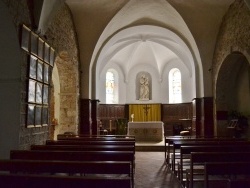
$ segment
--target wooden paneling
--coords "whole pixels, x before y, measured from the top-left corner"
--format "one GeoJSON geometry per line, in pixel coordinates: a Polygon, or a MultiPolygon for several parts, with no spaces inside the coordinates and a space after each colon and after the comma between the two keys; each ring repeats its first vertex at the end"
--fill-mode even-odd
{"type": "MultiPolygon", "coordinates": [[[[173,135],[173,126],[176,125],[183,125],[184,129],[186,127],[190,127],[192,122],[193,112],[192,104],[190,101],[190,103],[168,104],[161,104],[161,119],[164,123],[165,135],[173,135]],[[188,119],[191,121],[184,121],[181,119],[188,119]]],[[[103,128],[110,130],[110,126],[113,132],[113,130],[115,126],[115,120],[118,119],[128,119],[128,105],[112,104],[99,104],[98,110],[99,118],[102,122],[103,128]]]]}
{"type": "Polygon", "coordinates": [[[98,111],[99,116],[99,120],[102,121],[102,128],[108,130],[110,134],[115,133],[116,129],[115,122],[116,119],[127,119],[128,109],[127,105],[115,104],[99,104],[98,111]]]}
{"type": "Polygon", "coordinates": [[[125,118],[125,105],[115,104],[99,104],[99,119],[112,119],[125,118]]]}
{"type": "Polygon", "coordinates": [[[191,126],[192,111],[192,103],[180,103],[178,104],[162,104],[162,121],[164,122],[165,134],[166,135],[173,135],[173,126],[176,125],[183,125],[183,127],[187,127],[191,126]],[[181,119],[190,119],[190,121],[184,121],[181,119]]]}
{"type": "Polygon", "coordinates": [[[205,136],[207,137],[212,136],[214,135],[214,131],[213,114],[213,98],[211,97],[204,97],[202,98],[197,98],[193,99],[192,104],[193,102],[193,110],[192,129],[193,135],[200,136],[205,136]]]}
{"type": "Polygon", "coordinates": [[[98,116],[99,109],[98,111],[99,105],[99,100],[91,100],[91,111],[92,127],[91,125],[92,129],[92,134],[95,135],[99,134],[99,114],[98,116]]]}
{"type": "Polygon", "coordinates": [[[201,135],[204,136],[212,136],[214,135],[214,131],[213,114],[213,98],[211,97],[206,97],[202,98],[202,103],[201,101],[202,107],[202,122],[201,135]]]}
{"type": "Polygon", "coordinates": [[[80,102],[80,124],[78,132],[80,134],[92,134],[91,125],[91,100],[89,99],[81,99],[80,102]]]}
{"type": "Polygon", "coordinates": [[[201,99],[199,98],[194,98],[192,101],[192,108],[193,112],[192,121],[192,135],[197,136],[201,136],[201,99]]]}

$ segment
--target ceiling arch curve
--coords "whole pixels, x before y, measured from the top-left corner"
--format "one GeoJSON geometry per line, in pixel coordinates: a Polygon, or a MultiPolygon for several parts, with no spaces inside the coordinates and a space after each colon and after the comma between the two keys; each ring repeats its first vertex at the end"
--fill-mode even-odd
{"type": "Polygon", "coordinates": [[[128,28],[123,30],[118,33],[111,38],[102,49],[99,56],[97,60],[97,75],[101,75],[100,74],[102,70],[107,64],[115,62],[122,69],[125,74],[125,77],[127,77],[131,69],[133,69],[136,65],[141,64],[147,64],[156,68],[158,72],[159,77],[162,78],[163,68],[173,59],[179,59],[189,71],[189,75],[192,76],[195,71],[195,63],[191,51],[182,39],[177,35],[168,29],[155,26],[145,25],[128,28]]]}

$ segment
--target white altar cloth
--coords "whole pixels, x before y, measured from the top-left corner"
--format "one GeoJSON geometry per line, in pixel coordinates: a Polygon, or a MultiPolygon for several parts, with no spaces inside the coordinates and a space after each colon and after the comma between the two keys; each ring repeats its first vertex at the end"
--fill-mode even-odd
{"type": "Polygon", "coordinates": [[[162,141],[164,136],[164,123],[160,121],[150,121],[146,122],[128,122],[128,135],[134,135],[137,142],[138,141],[162,141]]]}

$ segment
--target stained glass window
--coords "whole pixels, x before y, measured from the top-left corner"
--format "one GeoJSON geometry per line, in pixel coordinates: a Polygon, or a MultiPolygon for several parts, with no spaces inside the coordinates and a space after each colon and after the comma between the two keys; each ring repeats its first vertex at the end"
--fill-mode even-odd
{"type": "Polygon", "coordinates": [[[116,71],[112,70],[108,70],[106,74],[106,104],[113,104],[118,103],[118,86],[117,88],[118,82],[118,74],[116,74],[116,71]]]}
{"type": "Polygon", "coordinates": [[[172,103],[181,103],[182,101],[182,95],[181,78],[181,73],[179,69],[175,68],[173,69],[171,69],[169,73],[169,102],[172,103]]]}

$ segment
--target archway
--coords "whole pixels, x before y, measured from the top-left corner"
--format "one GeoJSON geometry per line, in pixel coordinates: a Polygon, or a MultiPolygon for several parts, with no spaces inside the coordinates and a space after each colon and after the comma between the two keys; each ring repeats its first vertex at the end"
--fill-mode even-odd
{"type": "Polygon", "coordinates": [[[51,117],[56,119],[56,123],[54,135],[55,135],[54,140],[57,134],[61,134],[65,132],[72,132],[77,133],[78,125],[78,87],[78,72],[77,67],[73,66],[73,64],[67,52],[62,50],[58,55],[55,60],[55,66],[53,70],[52,78],[54,90],[54,110],[54,117],[51,117]]]}
{"type": "Polygon", "coordinates": [[[230,131],[226,128],[228,124],[228,120],[237,114],[239,115],[248,117],[250,114],[250,72],[249,63],[245,56],[241,53],[232,53],[227,56],[223,62],[218,74],[218,77],[216,85],[216,100],[217,126],[217,136],[228,136],[230,131]]]}
{"type": "Polygon", "coordinates": [[[152,97],[150,102],[155,103],[162,103],[168,101],[168,93],[166,87],[168,84],[168,78],[166,76],[171,68],[179,68],[184,75],[183,79],[186,86],[183,92],[185,94],[183,102],[189,102],[196,97],[198,88],[203,88],[203,84],[198,86],[197,87],[198,80],[203,80],[202,67],[202,66],[195,61],[192,51],[182,38],[175,33],[168,29],[161,27],[149,25],[141,25],[124,29],[112,36],[103,47],[97,59],[95,72],[95,76],[92,83],[95,87],[96,97],[101,101],[105,101],[103,96],[105,96],[104,90],[105,80],[104,74],[108,68],[116,68],[122,81],[119,83],[124,92],[119,97],[119,103],[138,103],[135,90],[135,82],[138,71],[144,71],[150,73],[152,76],[152,90],[156,91],[152,97]]]}

